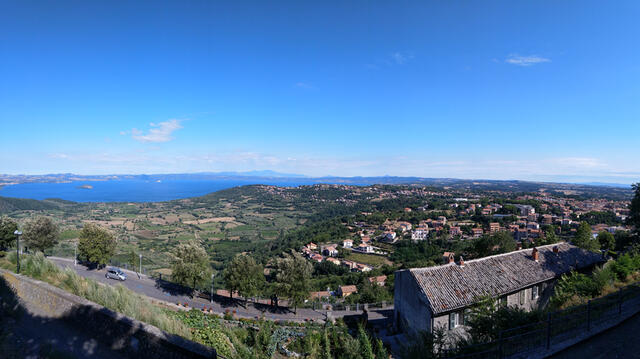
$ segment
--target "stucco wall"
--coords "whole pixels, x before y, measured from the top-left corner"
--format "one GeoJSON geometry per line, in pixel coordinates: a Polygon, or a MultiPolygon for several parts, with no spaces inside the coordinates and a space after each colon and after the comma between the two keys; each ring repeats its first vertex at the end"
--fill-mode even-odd
{"type": "Polygon", "coordinates": [[[524,304],[520,304],[520,292],[516,292],[508,295],[507,298],[507,305],[510,306],[522,308],[528,311],[534,310],[535,309],[542,308],[547,305],[548,302],[553,293],[554,284],[557,280],[553,280],[541,283],[542,287],[536,300],[531,298],[532,292],[532,287],[528,287],[524,289],[525,293],[524,300],[524,304]]]}
{"type": "Polygon", "coordinates": [[[394,322],[398,330],[412,334],[416,334],[421,331],[431,331],[431,315],[428,302],[424,295],[408,270],[403,270],[395,272],[394,297],[394,322]]]}
{"type": "Polygon", "coordinates": [[[31,315],[65,320],[80,330],[95,334],[96,339],[102,341],[121,355],[138,358],[143,357],[167,359],[188,358],[215,358],[215,350],[172,334],[167,333],[155,327],[130,318],[43,282],[0,269],[0,274],[14,290],[21,303],[31,315]]]}
{"type": "MultiPolygon", "coordinates": [[[[531,287],[525,288],[525,300],[523,305],[520,305],[519,296],[519,292],[513,293],[507,295],[507,306],[519,307],[524,309],[530,311],[539,307],[545,307],[553,293],[554,285],[556,281],[554,280],[548,282],[542,283],[542,290],[536,299],[531,299],[531,287]]],[[[449,313],[447,313],[433,317],[433,328],[440,328],[449,331],[449,313]]],[[[452,330],[457,334],[464,334],[466,326],[462,325],[452,330]]],[[[458,310],[462,311],[463,309],[458,310]]]]}

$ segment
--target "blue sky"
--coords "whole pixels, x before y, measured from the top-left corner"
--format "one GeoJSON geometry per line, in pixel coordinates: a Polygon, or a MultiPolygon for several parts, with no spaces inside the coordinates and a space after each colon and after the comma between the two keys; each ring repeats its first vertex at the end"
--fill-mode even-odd
{"type": "Polygon", "coordinates": [[[640,180],[640,26],[640,3],[636,1],[391,1],[387,2],[301,1],[282,2],[144,1],[0,1],[0,173],[29,174],[70,172],[88,174],[271,170],[310,175],[385,175],[470,178],[632,182],[640,180]]]}

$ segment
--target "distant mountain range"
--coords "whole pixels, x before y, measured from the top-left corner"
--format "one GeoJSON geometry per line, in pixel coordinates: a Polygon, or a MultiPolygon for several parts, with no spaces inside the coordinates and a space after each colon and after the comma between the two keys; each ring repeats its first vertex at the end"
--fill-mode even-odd
{"type": "Polygon", "coordinates": [[[631,187],[619,184],[595,182],[586,184],[541,182],[510,180],[476,180],[444,178],[399,177],[393,176],[371,177],[308,177],[300,175],[280,173],[272,171],[253,171],[249,172],[233,172],[173,174],[127,175],[87,175],[65,174],[31,175],[0,175],[0,212],[28,208],[49,208],[67,205],[68,201],[87,202],[155,202],[183,198],[194,197],[230,188],[257,184],[293,187],[307,185],[330,184],[362,186],[373,185],[392,185],[425,186],[439,190],[492,195],[494,193],[535,193],[583,198],[601,198],[617,200],[629,200],[633,194],[631,187]],[[20,186],[20,184],[60,184],[63,186],[20,186]],[[63,198],[64,201],[51,198],[63,198]],[[80,193],[78,187],[83,188],[80,193]]]}
{"type": "Polygon", "coordinates": [[[258,178],[277,179],[281,183],[297,183],[314,184],[321,183],[366,185],[379,184],[416,184],[444,186],[469,184],[473,185],[484,184],[505,185],[517,183],[524,184],[528,183],[532,184],[588,186],[622,188],[630,189],[629,185],[617,183],[598,182],[580,183],[568,183],[508,180],[499,180],[440,178],[406,177],[394,176],[380,176],[364,177],[360,176],[348,177],[336,177],[332,176],[312,177],[298,174],[282,173],[270,170],[257,170],[244,172],[211,172],[167,174],[115,175],[81,175],[68,173],[58,174],[30,175],[10,175],[0,174],[0,186],[5,185],[27,183],[57,183],[126,180],[160,181],[167,180],[217,180],[250,179],[254,180],[258,178]]]}
{"type": "Polygon", "coordinates": [[[600,186],[611,187],[626,188],[630,188],[630,185],[628,184],[617,183],[603,182],[589,182],[585,183],[580,183],[580,184],[592,186],[600,186]]]}

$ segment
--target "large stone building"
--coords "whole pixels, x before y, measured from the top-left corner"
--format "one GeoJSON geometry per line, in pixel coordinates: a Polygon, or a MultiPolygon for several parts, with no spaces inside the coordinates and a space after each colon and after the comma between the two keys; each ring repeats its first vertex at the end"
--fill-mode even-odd
{"type": "Polygon", "coordinates": [[[558,243],[553,245],[542,246],[468,261],[451,262],[446,265],[397,271],[395,275],[394,304],[394,322],[398,330],[415,334],[421,331],[430,331],[439,327],[449,330],[464,330],[464,313],[480,297],[491,296],[503,304],[520,307],[529,310],[546,305],[552,293],[555,282],[562,274],[575,270],[589,270],[604,260],[601,254],[587,251],[566,243],[558,243]]]}

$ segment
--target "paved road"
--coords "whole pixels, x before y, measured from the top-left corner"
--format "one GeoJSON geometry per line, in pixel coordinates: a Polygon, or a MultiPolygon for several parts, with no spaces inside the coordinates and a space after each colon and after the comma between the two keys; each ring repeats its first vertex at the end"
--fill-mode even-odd
{"type": "MultiPolygon", "coordinates": [[[[222,314],[227,310],[235,310],[237,316],[248,318],[254,318],[264,313],[265,318],[275,320],[285,320],[302,321],[312,319],[316,321],[322,321],[326,317],[324,312],[303,308],[298,309],[296,314],[285,308],[274,308],[264,305],[258,305],[248,304],[246,308],[235,303],[214,301],[213,303],[201,298],[193,298],[149,277],[143,275],[139,278],[135,272],[124,270],[127,275],[127,280],[123,282],[105,278],[105,270],[90,269],[80,264],[74,266],[74,260],[66,258],[49,257],[47,258],[59,266],[73,269],[80,275],[110,285],[121,284],[137,293],[145,295],[151,298],[172,303],[188,303],[190,308],[212,308],[215,313],[222,314]]],[[[370,320],[380,320],[389,317],[392,310],[369,310],[369,316],[370,320]]],[[[336,311],[331,314],[335,317],[342,317],[348,315],[356,315],[362,313],[354,311],[336,311]]]]}
{"type": "Polygon", "coordinates": [[[640,314],[637,314],[621,324],[597,335],[585,341],[579,343],[549,358],[555,359],[586,358],[606,359],[613,358],[640,358],[640,340],[638,340],[640,331],[640,314]]]}

